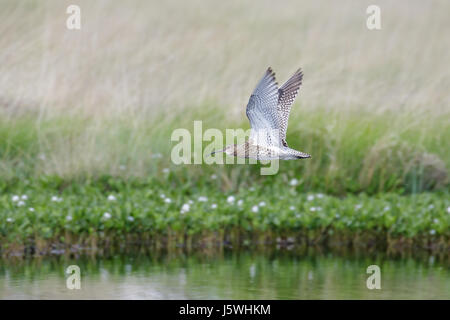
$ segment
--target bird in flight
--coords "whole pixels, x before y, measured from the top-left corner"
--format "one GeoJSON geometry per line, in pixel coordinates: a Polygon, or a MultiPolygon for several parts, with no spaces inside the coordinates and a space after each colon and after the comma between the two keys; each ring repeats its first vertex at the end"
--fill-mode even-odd
{"type": "Polygon", "coordinates": [[[251,95],[246,108],[246,114],[249,120],[251,127],[249,140],[242,144],[233,144],[212,153],[223,152],[231,156],[261,160],[272,160],[276,159],[287,160],[309,158],[311,155],[289,148],[286,139],[286,134],[291,107],[297,95],[302,82],[303,74],[299,68],[288,81],[279,88],[275,78],[275,74],[270,67],[269,67],[251,95]]]}

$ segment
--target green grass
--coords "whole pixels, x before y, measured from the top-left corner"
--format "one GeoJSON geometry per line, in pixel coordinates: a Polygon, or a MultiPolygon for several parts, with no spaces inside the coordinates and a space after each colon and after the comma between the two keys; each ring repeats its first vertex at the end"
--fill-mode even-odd
{"type": "Polygon", "coordinates": [[[37,252],[47,252],[52,245],[72,245],[77,244],[93,248],[109,246],[115,243],[151,243],[157,246],[169,247],[178,245],[195,246],[200,244],[213,245],[218,243],[249,244],[291,240],[298,243],[352,246],[406,247],[410,248],[421,247],[444,252],[449,249],[450,202],[448,194],[427,193],[410,196],[402,196],[394,194],[381,194],[370,197],[363,195],[341,198],[315,193],[303,193],[300,186],[280,188],[276,185],[256,186],[236,192],[221,192],[219,180],[213,179],[193,188],[177,180],[168,172],[167,177],[156,180],[128,182],[105,177],[103,181],[84,184],[71,184],[64,187],[56,180],[41,181],[3,192],[0,198],[0,239],[3,254],[33,249],[37,252]],[[13,195],[27,195],[27,200],[14,200],[13,195]],[[184,204],[189,204],[189,211],[181,212],[184,204]],[[229,196],[235,197],[231,204],[228,200],[229,196]],[[109,195],[114,196],[115,200],[108,200],[109,195]],[[53,196],[62,200],[52,201],[53,196]]]}
{"type": "Polygon", "coordinates": [[[106,117],[99,121],[81,117],[70,117],[60,116],[41,119],[31,116],[14,117],[6,120],[0,120],[0,174],[7,185],[13,180],[34,179],[50,175],[56,175],[69,182],[88,178],[96,179],[104,175],[125,178],[155,177],[161,174],[161,169],[167,167],[192,183],[197,183],[214,172],[219,173],[229,191],[235,191],[249,183],[269,181],[279,183],[290,178],[300,179],[305,191],[320,191],[336,195],[364,192],[368,194],[383,192],[410,193],[438,190],[448,190],[450,161],[449,146],[450,127],[445,118],[415,120],[406,115],[373,115],[369,114],[347,115],[331,126],[327,112],[317,110],[312,114],[302,112],[300,117],[292,119],[288,136],[290,146],[313,155],[312,159],[300,161],[281,161],[279,173],[273,177],[261,177],[257,165],[202,166],[197,165],[171,166],[170,150],[177,143],[170,141],[171,131],[177,128],[185,128],[193,133],[193,120],[203,120],[203,130],[216,127],[224,132],[226,128],[249,128],[246,122],[233,123],[226,121],[219,122],[220,112],[212,112],[199,106],[192,109],[189,115],[168,121],[163,119],[106,117]],[[154,158],[156,154],[161,154],[161,158],[154,158]]]}

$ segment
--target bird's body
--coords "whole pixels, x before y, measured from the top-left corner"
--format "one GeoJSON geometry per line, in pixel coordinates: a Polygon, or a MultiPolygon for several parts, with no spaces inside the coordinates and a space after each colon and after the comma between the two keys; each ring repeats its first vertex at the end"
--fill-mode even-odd
{"type": "Polygon", "coordinates": [[[246,109],[246,113],[251,125],[250,137],[245,143],[230,145],[224,149],[216,152],[224,152],[229,155],[244,158],[250,158],[260,160],[276,160],[274,159],[288,160],[310,158],[311,155],[289,148],[286,141],[286,133],[291,106],[296,97],[302,82],[303,75],[300,69],[296,71],[292,77],[282,86],[278,89],[275,79],[275,74],[270,67],[265,74],[256,87],[250,98],[246,109]]]}
{"type": "Polygon", "coordinates": [[[260,160],[273,160],[277,159],[286,160],[290,160],[306,158],[311,157],[306,154],[288,147],[282,146],[266,146],[262,144],[258,144],[247,141],[245,143],[232,145],[229,147],[232,147],[227,153],[236,157],[245,158],[250,158],[260,160]]]}

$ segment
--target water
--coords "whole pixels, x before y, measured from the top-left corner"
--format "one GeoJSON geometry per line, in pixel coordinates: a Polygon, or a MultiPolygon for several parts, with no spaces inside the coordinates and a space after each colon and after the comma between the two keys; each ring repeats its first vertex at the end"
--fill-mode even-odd
{"type": "Polygon", "coordinates": [[[203,252],[191,253],[106,255],[102,257],[88,257],[68,258],[64,256],[42,258],[14,259],[0,260],[0,299],[423,299],[450,299],[450,277],[447,259],[440,260],[433,256],[427,256],[420,259],[377,256],[336,255],[331,253],[298,253],[284,250],[267,252],[247,251],[213,253],[203,252]],[[77,264],[81,270],[81,290],[67,290],[65,270],[71,264],[77,264]],[[366,280],[370,275],[366,273],[367,266],[377,264],[381,269],[381,290],[369,290],[366,286],[366,280]]]}

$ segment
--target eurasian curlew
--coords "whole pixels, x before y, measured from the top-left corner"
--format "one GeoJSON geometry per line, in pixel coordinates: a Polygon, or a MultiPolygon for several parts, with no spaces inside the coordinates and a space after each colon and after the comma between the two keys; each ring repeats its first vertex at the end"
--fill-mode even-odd
{"type": "Polygon", "coordinates": [[[299,68],[288,81],[279,88],[275,79],[275,75],[270,66],[251,95],[246,108],[246,114],[249,120],[251,126],[250,137],[245,143],[230,145],[221,150],[212,153],[223,152],[229,155],[244,158],[251,158],[259,160],[271,160],[278,159],[287,160],[309,158],[311,155],[289,148],[286,139],[286,134],[291,107],[297,95],[302,82],[303,74],[299,68]]]}

